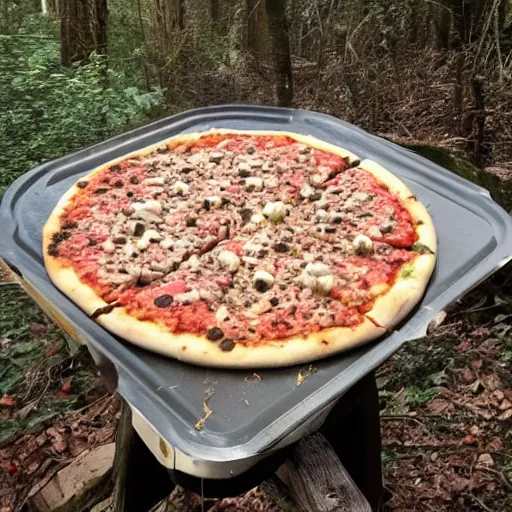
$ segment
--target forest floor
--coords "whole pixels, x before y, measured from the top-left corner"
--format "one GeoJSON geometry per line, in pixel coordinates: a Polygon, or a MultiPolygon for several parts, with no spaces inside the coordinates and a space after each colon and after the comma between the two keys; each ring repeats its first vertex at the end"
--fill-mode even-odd
{"type": "MultiPolygon", "coordinates": [[[[512,373],[512,263],[456,303],[440,326],[426,338],[406,344],[378,371],[383,445],[382,459],[387,499],[384,510],[397,512],[422,511],[512,511],[512,373]]],[[[0,452],[0,512],[30,510],[30,498],[60,470],[85,451],[113,441],[119,416],[119,399],[107,392],[86,349],[79,348],[60,331],[18,286],[0,275],[0,452]]],[[[263,489],[256,489],[239,498],[208,502],[206,510],[225,511],[280,511],[263,489]]],[[[173,503],[187,503],[191,512],[202,511],[199,497],[177,489],[170,498],[173,503]]]]}
{"type": "MultiPolygon", "coordinates": [[[[425,339],[407,344],[378,371],[378,379],[381,401],[384,482],[388,496],[385,511],[512,511],[512,377],[509,370],[512,359],[512,280],[508,266],[463,299],[433,333],[425,339]]],[[[0,285],[0,346],[0,512],[26,510],[31,497],[48,482],[53,475],[84,451],[114,440],[119,408],[119,398],[107,393],[86,350],[75,348],[16,284],[0,285]]],[[[217,511],[280,510],[262,490],[254,490],[242,497],[208,504],[217,511]]],[[[201,510],[199,497],[174,491],[172,502],[188,502],[191,512],[201,510]]]]}

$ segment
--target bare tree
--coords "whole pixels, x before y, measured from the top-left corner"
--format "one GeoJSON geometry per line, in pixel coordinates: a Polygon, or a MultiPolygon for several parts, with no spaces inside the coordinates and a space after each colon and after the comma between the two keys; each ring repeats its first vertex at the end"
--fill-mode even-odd
{"type": "Polygon", "coordinates": [[[106,53],[107,47],[108,11],[107,0],[61,0],[59,4],[60,24],[61,58],[62,65],[70,67],[72,63],[87,60],[92,52],[106,53]]]}
{"type": "Polygon", "coordinates": [[[286,19],[286,0],[266,0],[265,3],[267,16],[268,30],[271,43],[273,60],[276,79],[276,91],[278,106],[291,107],[293,96],[293,81],[289,34],[286,19]]]}

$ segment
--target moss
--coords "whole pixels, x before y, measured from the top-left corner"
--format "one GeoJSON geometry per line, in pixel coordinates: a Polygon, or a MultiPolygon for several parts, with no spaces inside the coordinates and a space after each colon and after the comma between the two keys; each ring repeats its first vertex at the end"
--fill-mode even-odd
{"type": "Polygon", "coordinates": [[[512,212],[512,182],[504,182],[496,176],[476,167],[469,162],[459,157],[449,150],[442,148],[424,145],[409,145],[403,144],[402,146],[413,151],[419,155],[426,158],[435,163],[489,191],[493,199],[509,212],[512,212]]]}

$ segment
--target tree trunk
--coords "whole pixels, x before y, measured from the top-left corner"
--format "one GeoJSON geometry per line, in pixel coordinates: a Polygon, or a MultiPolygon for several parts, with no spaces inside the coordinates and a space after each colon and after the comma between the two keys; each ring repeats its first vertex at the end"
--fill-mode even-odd
{"type": "Polygon", "coordinates": [[[179,32],[184,29],[184,5],[183,0],[155,0],[156,14],[159,31],[161,35],[163,55],[169,56],[175,46],[179,32]]]}
{"type": "Polygon", "coordinates": [[[266,0],[265,3],[269,36],[271,42],[275,73],[277,102],[279,106],[290,107],[292,103],[293,95],[293,84],[290,43],[285,11],[286,7],[286,0],[266,0]]]}
{"type": "Polygon", "coordinates": [[[58,0],[41,0],[45,3],[48,15],[57,16],[59,12],[59,9],[58,0]]]}
{"type": "Polygon", "coordinates": [[[93,52],[106,54],[107,48],[108,13],[107,0],[63,0],[59,2],[60,20],[61,58],[62,65],[68,67],[75,62],[87,60],[93,52]]]}
{"type": "Polygon", "coordinates": [[[247,50],[258,59],[265,52],[261,50],[265,48],[266,26],[266,12],[263,0],[247,0],[246,4],[247,18],[247,50]]]}
{"type": "Polygon", "coordinates": [[[212,23],[216,24],[219,22],[220,14],[219,4],[219,0],[210,0],[210,14],[212,22],[212,23]]]}

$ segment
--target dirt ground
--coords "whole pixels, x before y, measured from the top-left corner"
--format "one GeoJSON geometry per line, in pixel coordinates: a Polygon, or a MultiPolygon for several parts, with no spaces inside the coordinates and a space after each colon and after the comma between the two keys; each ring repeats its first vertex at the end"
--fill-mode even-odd
{"type": "MultiPolygon", "coordinates": [[[[378,383],[380,391],[383,445],[382,458],[387,499],[385,511],[490,511],[497,512],[512,510],[512,377],[510,371],[512,356],[512,280],[508,266],[463,299],[428,338],[407,344],[378,371],[378,383]]],[[[59,470],[85,450],[114,440],[119,408],[119,399],[107,393],[86,350],[71,343],[16,285],[0,285],[0,347],[0,512],[30,510],[29,499],[59,470]]],[[[263,489],[254,489],[242,497],[207,503],[206,511],[281,511],[263,489]]],[[[201,510],[200,498],[176,489],[171,498],[172,504],[187,503],[190,511],[201,510]]]]}

